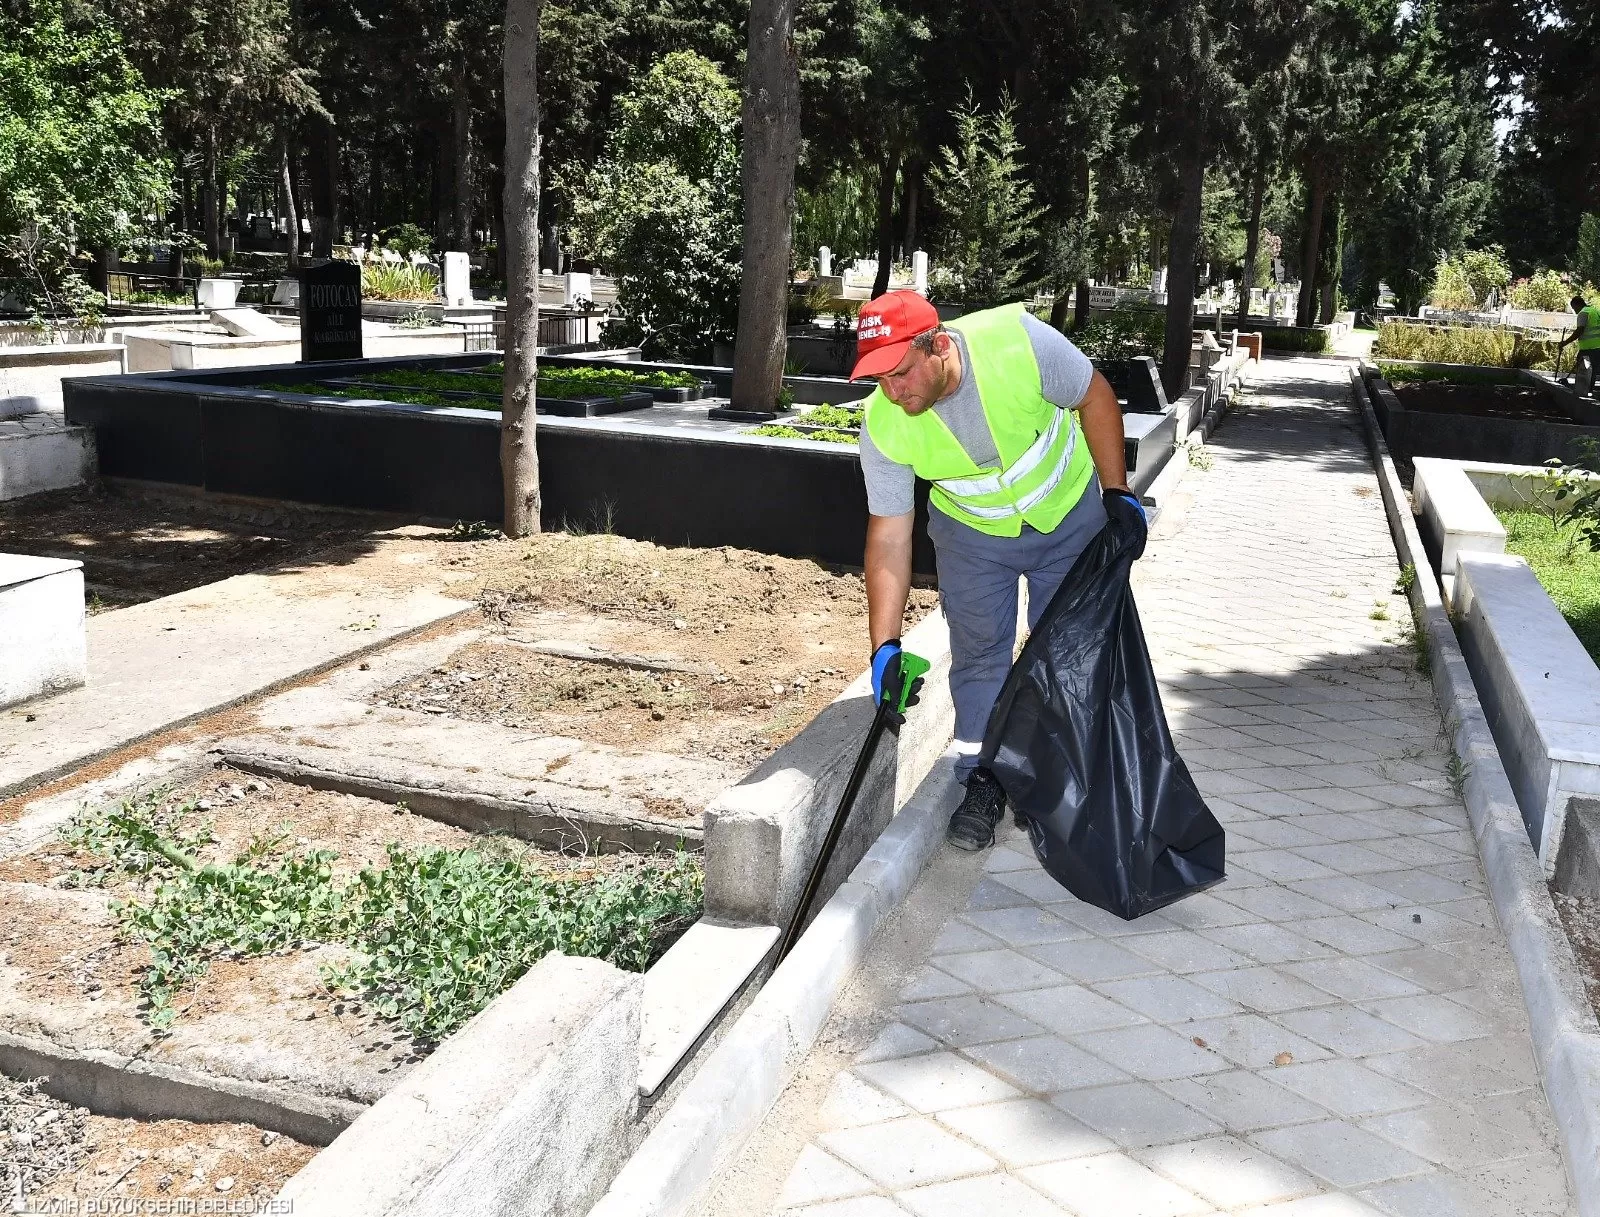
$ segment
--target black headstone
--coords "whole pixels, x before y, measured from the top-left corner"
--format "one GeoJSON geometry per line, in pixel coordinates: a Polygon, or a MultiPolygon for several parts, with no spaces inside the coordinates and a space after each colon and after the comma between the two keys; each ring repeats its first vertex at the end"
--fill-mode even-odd
{"type": "Polygon", "coordinates": [[[363,357],[361,321],[361,277],[359,267],[350,262],[332,261],[302,270],[299,299],[302,343],[301,362],[359,359],[363,357]]]}

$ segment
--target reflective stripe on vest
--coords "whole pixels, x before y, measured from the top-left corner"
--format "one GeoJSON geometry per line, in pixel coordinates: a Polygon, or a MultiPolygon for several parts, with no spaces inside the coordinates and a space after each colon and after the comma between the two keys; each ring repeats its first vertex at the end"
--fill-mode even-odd
{"type": "MultiPolygon", "coordinates": [[[[1068,411],[1059,409],[1050,426],[1013,466],[999,474],[977,479],[942,479],[935,484],[954,498],[963,499],[1009,491],[1046,461],[1050,449],[1056,442],[1068,411]]],[[[1070,433],[1054,467],[1042,483],[1009,505],[991,507],[969,502],[961,503],[962,510],[986,519],[1001,519],[1026,512],[1041,503],[1061,482],[1071,465],[1076,448],[1078,428],[1067,423],[1070,433]]]]}

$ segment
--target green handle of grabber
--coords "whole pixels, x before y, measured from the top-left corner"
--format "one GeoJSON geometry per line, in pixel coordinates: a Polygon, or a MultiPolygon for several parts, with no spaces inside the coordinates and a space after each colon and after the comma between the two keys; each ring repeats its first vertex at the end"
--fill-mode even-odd
{"type": "Polygon", "coordinates": [[[908,700],[918,680],[931,670],[931,663],[922,657],[910,652],[902,650],[900,658],[900,667],[901,681],[896,712],[902,715],[906,712],[908,700]]]}

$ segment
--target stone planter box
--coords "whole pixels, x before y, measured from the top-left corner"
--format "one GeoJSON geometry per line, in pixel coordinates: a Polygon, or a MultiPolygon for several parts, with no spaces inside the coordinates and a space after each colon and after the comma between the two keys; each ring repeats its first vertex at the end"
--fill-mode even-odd
{"type": "Polygon", "coordinates": [[[86,619],[81,561],[0,554],[0,657],[0,708],[83,685],[87,679],[86,619]]]}

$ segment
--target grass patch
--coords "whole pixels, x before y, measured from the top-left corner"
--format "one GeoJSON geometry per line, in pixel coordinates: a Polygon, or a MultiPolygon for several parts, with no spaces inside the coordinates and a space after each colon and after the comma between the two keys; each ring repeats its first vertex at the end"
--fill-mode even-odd
{"type": "Polygon", "coordinates": [[[500,411],[502,402],[498,397],[484,397],[472,399],[460,399],[443,396],[439,393],[418,389],[395,387],[385,387],[380,398],[377,390],[351,387],[314,384],[265,383],[254,387],[269,391],[317,396],[372,400],[380,400],[438,408],[461,408],[500,411]]]}
{"type": "MultiPolygon", "coordinates": [[[[692,373],[659,370],[650,372],[635,372],[620,368],[599,368],[559,365],[545,365],[539,374],[541,380],[548,378],[623,385],[633,389],[650,387],[694,389],[703,382],[692,373]]],[[[503,374],[503,363],[495,362],[483,366],[479,371],[499,376],[503,374]]]]}
{"type": "Polygon", "coordinates": [[[823,403],[804,413],[801,421],[819,426],[837,428],[858,429],[864,425],[864,409],[823,403]]]}
{"type": "Polygon", "coordinates": [[[643,860],[631,871],[597,877],[550,876],[511,851],[492,848],[411,850],[391,843],[385,865],[342,879],[334,877],[332,851],[292,849],[288,835],[261,836],[230,863],[201,865],[193,854],[209,840],[208,828],[183,830],[196,804],[163,810],[154,798],[80,821],[65,834],[72,844],[105,861],[82,881],[93,886],[120,872],[146,878],[137,895],[111,904],[124,933],[149,945],[152,961],[140,981],[151,1025],[169,1027],[177,1015],[173,999],[218,957],[245,958],[332,942],[357,951],[356,961],[324,973],[325,982],[354,995],[423,1043],[435,1043],[464,1023],[550,951],[605,959],[626,970],[645,971],[701,910],[703,885],[700,861],[685,853],[643,860]]]}
{"type": "Polygon", "coordinates": [[[1443,382],[1458,384],[1486,384],[1493,385],[1518,383],[1516,370],[1476,366],[1438,367],[1419,366],[1391,361],[1380,361],[1378,365],[1381,374],[1391,385],[1404,383],[1443,382]]]}
{"type": "Polygon", "coordinates": [[[1496,515],[1507,529],[1507,551],[1524,557],[1590,656],[1600,663],[1600,553],[1593,552],[1577,538],[1575,525],[1565,522],[1559,529],[1539,513],[1496,508],[1496,515]]]}

